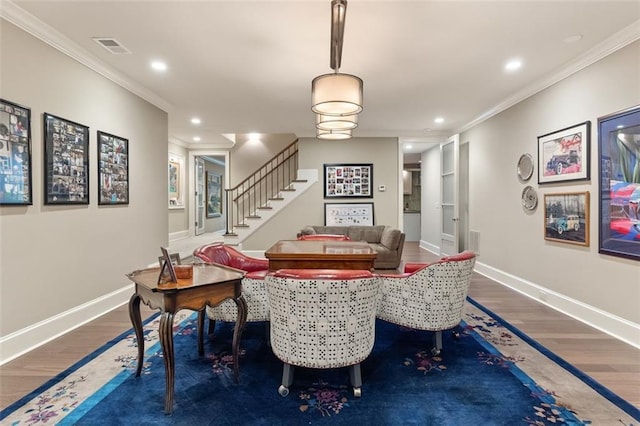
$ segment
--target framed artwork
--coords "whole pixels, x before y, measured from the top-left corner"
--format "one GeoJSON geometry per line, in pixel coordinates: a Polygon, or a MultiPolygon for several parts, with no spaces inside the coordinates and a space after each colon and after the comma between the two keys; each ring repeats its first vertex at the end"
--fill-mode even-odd
{"type": "Polygon", "coordinates": [[[582,123],[538,137],[538,183],[541,184],[568,181],[583,180],[588,180],[590,172],[590,120],[582,123]]]}
{"type": "Polygon", "coordinates": [[[373,164],[324,164],[324,198],[372,198],[373,170],[373,164]]]}
{"type": "Polygon", "coordinates": [[[99,192],[98,205],[129,204],[129,163],[128,140],[105,132],[97,131],[99,162],[98,178],[99,192]]]}
{"type": "Polygon", "coordinates": [[[45,169],[44,173],[45,185],[45,204],[89,204],[89,127],[81,124],[46,113],[44,113],[45,169]]]}
{"type": "Polygon", "coordinates": [[[0,99],[0,205],[32,205],[31,133],[31,113],[30,109],[8,101],[0,99]]]}
{"type": "Polygon", "coordinates": [[[169,153],[168,162],[168,191],[169,209],[181,209],[185,207],[184,202],[184,183],[185,163],[184,156],[177,154],[169,153]]]}
{"type": "Polygon", "coordinates": [[[160,247],[162,255],[159,259],[161,263],[160,272],[158,279],[158,284],[173,283],[177,283],[177,278],[174,265],[181,263],[179,262],[174,263],[175,261],[168,252],[168,250],[164,247],[160,247]]]}
{"type": "Polygon", "coordinates": [[[206,171],[206,201],[207,199],[206,214],[207,218],[219,217],[222,213],[222,176],[219,174],[206,171]]]}
{"type": "Polygon", "coordinates": [[[325,226],[339,226],[362,225],[374,225],[374,212],[373,203],[346,203],[342,204],[330,203],[325,203],[325,226]]]}
{"type": "Polygon", "coordinates": [[[573,193],[567,193],[545,194],[544,199],[544,239],[554,241],[585,246],[589,246],[589,192],[575,192],[573,193]]]}
{"type": "Polygon", "coordinates": [[[640,260],[640,105],[627,110],[612,114],[598,119],[599,146],[599,253],[640,260]]]}

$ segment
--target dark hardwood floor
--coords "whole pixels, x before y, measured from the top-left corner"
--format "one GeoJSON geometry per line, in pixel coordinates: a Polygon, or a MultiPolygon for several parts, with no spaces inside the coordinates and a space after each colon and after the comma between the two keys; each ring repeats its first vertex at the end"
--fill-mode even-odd
{"type": "MultiPolygon", "coordinates": [[[[472,298],[497,314],[550,350],[635,406],[640,408],[640,350],[543,305],[476,273],[473,278],[469,293],[472,298]]],[[[111,339],[131,328],[127,306],[125,305],[0,367],[0,408],[4,408],[67,368],[111,339]]],[[[416,242],[407,242],[402,256],[405,262],[433,261],[438,257],[420,248],[416,242]]],[[[142,311],[143,319],[154,312],[143,306],[142,311]]]]}

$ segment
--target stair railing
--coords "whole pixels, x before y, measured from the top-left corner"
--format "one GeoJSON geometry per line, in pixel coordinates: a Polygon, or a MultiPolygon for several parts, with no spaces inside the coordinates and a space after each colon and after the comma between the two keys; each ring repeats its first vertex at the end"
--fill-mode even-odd
{"type": "Polygon", "coordinates": [[[260,218],[260,210],[271,209],[270,201],[282,199],[281,192],[291,190],[291,184],[296,178],[298,167],[298,141],[297,139],[260,167],[255,172],[233,188],[225,190],[226,236],[236,235],[235,230],[239,227],[249,227],[248,222],[252,219],[260,218]]]}

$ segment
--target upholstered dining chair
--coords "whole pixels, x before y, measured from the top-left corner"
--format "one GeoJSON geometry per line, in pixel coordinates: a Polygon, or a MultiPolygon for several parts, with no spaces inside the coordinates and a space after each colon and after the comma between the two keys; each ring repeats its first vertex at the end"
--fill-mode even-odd
{"type": "MultiPolygon", "coordinates": [[[[207,263],[214,263],[232,267],[247,272],[242,281],[242,292],[248,307],[247,322],[258,322],[269,321],[269,306],[265,278],[268,271],[268,260],[248,256],[232,247],[221,243],[212,243],[197,248],[193,251],[193,256],[207,263]]],[[[213,333],[216,321],[235,322],[237,317],[237,305],[231,300],[227,300],[215,307],[206,307],[206,313],[209,319],[209,334],[213,333]]]]}
{"type": "Polygon", "coordinates": [[[283,269],[267,274],[266,278],[271,314],[271,344],[273,352],[284,363],[281,387],[277,390],[283,396],[287,396],[293,380],[294,366],[318,369],[331,369],[350,366],[350,377],[355,397],[360,397],[362,383],[360,363],[368,357],[374,345],[376,304],[380,285],[380,277],[365,270],[295,269],[283,269]]]}
{"type": "Polygon", "coordinates": [[[431,264],[406,264],[404,274],[381,274],[381,296],[378,304],[377,317],[382,320],[418,330],[425,330],[434,332],[434,345],[431,352],[435,355],[442,351],[442,332],[457,327],[462,319],[462,311],[467,295],[477,255],[470,251],[466,251],[459,254],[443,258],[431,264]]]}

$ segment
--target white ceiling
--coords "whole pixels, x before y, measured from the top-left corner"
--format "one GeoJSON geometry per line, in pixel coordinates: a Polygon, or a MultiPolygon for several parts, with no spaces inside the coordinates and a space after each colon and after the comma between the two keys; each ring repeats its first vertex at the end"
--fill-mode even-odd
{"type": "MultiPolygon", "coordinates": [[[[282,1],[54,1],[3,1],[1,16],[57,46],[169,112],[169,140],[193,147],[193,136],[200,136],[201,144],[223,143],[223,134],[292,133],[300,137],[315,137],[314,116],[310,109],[310,81],[317,75],[332,72],[329,66],[330,0],[282,1]],[[133,54],[113,55],[93,41],[92,37],[114,37],[133,54]],[[163,75],[152,71],[149,65],[155,59],[167,61],[168,69],[163,75]],[[200,117],[203,123],[196,127],[189,122],[192,116],[200,117]]],[[[640,37],[640,0],[608,1],[378,1],[352,0],[348,5],[341,72],[358,75],[364,82],[364,108],[353,136],[392,136],[407,142],[431,142],[459,132],[640,37]],[[502,67],[511,58],[521,58],[524,67],[518,72],[506,73],[502,67]],[[433,123],[436,116],[446,119],[441,125],[433,123]],[[566,38],[581,35],[578,41],[568,43],[566,38]]]]}

